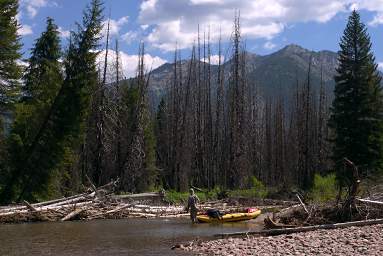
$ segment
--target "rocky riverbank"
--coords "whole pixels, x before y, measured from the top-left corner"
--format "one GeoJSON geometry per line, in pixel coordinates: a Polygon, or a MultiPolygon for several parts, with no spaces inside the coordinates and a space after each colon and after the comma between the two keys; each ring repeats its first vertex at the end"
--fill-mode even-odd
{"type": "Polygon", "coordinates": [[[201,243],[195,243],[182,249],[193,252],[199,255],[220,255],[224,256],[245,255],[383,255],[383,225],[373,225],[375,226],[353,227],[341,229],[329,230],[320,230],[302,233],[298,233],[286,235],[263,237],[233,238],[208,241],[201,243]]]}

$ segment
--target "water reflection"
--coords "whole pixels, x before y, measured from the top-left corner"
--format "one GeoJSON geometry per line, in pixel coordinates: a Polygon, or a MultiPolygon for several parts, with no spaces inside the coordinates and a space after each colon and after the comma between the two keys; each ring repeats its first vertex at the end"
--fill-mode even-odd
{"type": "Polygon", "coordinates": [[[178,243],[182,243],[196,238],[207,239],[212,235],[218,233],[243,231],[260,229],[260,226],[256,221],[232,223],[216,224],[191,224],[188,219],[130,219],[128,220],[108,220],[84,222],[46,223],[41,223],[10,225],[0,225],[0,255],[79,255],[83,256],[88,255],[177,255],[182,253],[170,250],[171,246],[178,243]]]}

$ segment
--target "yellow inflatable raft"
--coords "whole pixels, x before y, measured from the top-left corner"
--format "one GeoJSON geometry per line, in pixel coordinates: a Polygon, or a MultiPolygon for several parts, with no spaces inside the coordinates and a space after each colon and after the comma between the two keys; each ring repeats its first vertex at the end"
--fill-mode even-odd
{"type": "Polygon", "coordinates": [[[203,223],[220,222],[224,223],[225,222],[233,222],[244,221],[253,219],[257,217],[261,214],[261,210],[257,210],[249,213],[236,213],[226,214],[224,215],[220,218],[214,218],[207,215],[198,215],[197,217],[198,221],[203,223]]]}

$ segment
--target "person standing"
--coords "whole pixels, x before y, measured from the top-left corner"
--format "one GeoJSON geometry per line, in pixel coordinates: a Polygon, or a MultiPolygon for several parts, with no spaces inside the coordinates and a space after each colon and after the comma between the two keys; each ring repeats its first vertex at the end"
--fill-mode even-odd
{"type": "Polygon", "coordinates": [[[190,211],[190,217],[193,223],[196,223],[197,221],[197,213],[198,211],[197,204],[200,201],[197,195],[195,194],[193,189],[190,189],[190,194],[188,200],[188,204],[186,208],[187,213],[188,212],[190,211]]]}

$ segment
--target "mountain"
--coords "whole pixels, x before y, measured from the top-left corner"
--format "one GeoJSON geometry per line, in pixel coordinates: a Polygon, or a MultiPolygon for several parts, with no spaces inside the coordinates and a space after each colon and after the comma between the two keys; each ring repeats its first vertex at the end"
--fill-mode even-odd
{"type": "MultiPolygon", "coordinates": [[[[312,62],[311,69],[311,83],[314,90],[319,88],[322,74],[323,82],[329,92],[332,92],[334,87],[334,76],[336,72],[338,54],[330,51],[321,51],[317,52],[308,50],[297,45],[291,44],[272,54],[263,56],[247,52],[246,65],[249,84],[258,87],[262,95],[268,97],[272,97],[278,95],[287,96],[292,94],[297,82],[301,85],[307,81],[307,75],[311,58],[312,62]]],[[[158,102],[160,97],[164,94],[166,87],[172,84],[172,80],[174,64],[167,63],[152,71],[150,86],[150,96],[155,106],[158,102]]],[[[184,60],[181,63],[183,71],[186,77],[187,71],[188,61],[184,60]]],[[[229,74],[231,59],[224,64],[226,76],[229,74]]],[[[216,81],[215,77],[217,66],[212,65],[212,80],[216,81]]]]}
{"type": "Polygon", "coordinates": [[[321,76],[327,89],[332,91],[334,86],[334,75],[336,74],[337,60],[338,54],[330,51],[322,51],[316,52],[305,49],[297,45],[289,45],[273,54],[262,56],[257,55],[248,57],[248,61],[247,62],[249,79],[255,83],[259,88],[262,94],[266,96],[274,96],[280,94],[284,95],[296,87],[297,79],[299,84],[304,84],[307,80],[310,59],[311,57],[311,81],[313,88],[317,88],[320,86],[321,76]]]}

